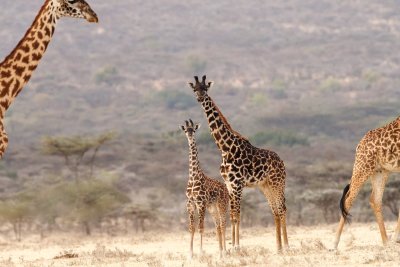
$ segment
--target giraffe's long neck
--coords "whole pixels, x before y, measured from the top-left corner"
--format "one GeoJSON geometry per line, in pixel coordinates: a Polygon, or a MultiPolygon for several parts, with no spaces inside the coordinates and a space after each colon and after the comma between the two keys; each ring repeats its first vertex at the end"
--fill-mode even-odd
{"type": "Polygon", "coordinates": [[[237,134],[231,127],[219,109],[211,98],[207,94],[201,102],[204,111],[207,117],[209,128],[217,146],[222,153],[228,153],[233,143],[235,138],[237,138],[237,134]]]}
{"type": "Polygon", "coordinates": [[[32,25],[28,30],[25,35],[11,53],[5,59],[0,65],[0,118],[4,118],[5,112],[24,86],[29,80],[33,72],[37,67],[41,58],[45,52],[54,32],[57,21],[59,18],[55,12],[55,8],[53,0],[46,0],[45,4],[42,7],[35,19],[32,25]]]}
{"type": "Polygon", "coordinates": [[[202,173],[200,166],[200,163],[198,157],[198,152],[196,142],[193,136],[192,139],[188,140],[189,146],[189,180],[196,180],[201,179],[203,178],[202,173]]]}

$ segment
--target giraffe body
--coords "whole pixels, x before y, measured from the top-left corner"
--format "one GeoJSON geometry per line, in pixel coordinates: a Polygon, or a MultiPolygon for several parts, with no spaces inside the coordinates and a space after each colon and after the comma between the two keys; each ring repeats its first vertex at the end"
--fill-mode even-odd
{"type": "Polygon", "coordinates": [[[211,133],[222,155],[222,162],[220,168],[220,172],[229,191],[230,199],[230,217],[232,225],[233,245],[239,247],[240,208],[240,204],[244,187],[258,187],[263,193],[267,199],[273,214],[276,227],[276,239],[278,251],[282,250],[282,234],[285,246],[288,246],[288,242],[286,228],[286,210],[284,193],[286,173],[284,163],[275,152],[265,149],[258,148],[254,146],[245,138],[233,130],[221,112],[207,92],[212,83],[206,83],[206,78],[204,75],[201,83],[195,75],[196,84],[190,83],[190,85],[196,94],[198,102],[200,102],[206,115],[211,133]]]}
{"type": "Polygon", "coordinates": [[[199,217],[199,230],[201,239],[200,244],[200,248],[202,252],[205,213],[207,209],[212,216],[215,224],[217,237],[219,244],[220,257],[222,256],[222,252],[226,250],[225,232],[226,230],[226,215],[229,204],[229,194],[225,184],[206,176],[200,167],[198,156],[197,148],[194,135],[199,126],[190,120],[190,122],[186,121],[186,125],[181,126],[182,130],[186,133],[189,145],[189,178],[186,191],[187,201],[187,209],[189,216],[189,232],[191,233],[190,250],[190,257],[193,257],[193,242],[195,230],[194,220],[196,209],[199,217]]]}
{"type": "Polygon", "coordinates": [[[0,157],[2,157],[7,147],[8,141],[7,135],[4,129],[3,121],[6,111],[17,96],[32,76],[46,50],[55,30],[57,22],[63,16],[80,18],[84,18],[90,22],[98,22],[97,16],[87,3],[82,0],[46,0],[36,17],[32,25],[21,40],[10,54],[0,64],[0,157]]]}
{"type": "MultiPolygon", "coordinates": [[[[383,244],[386,244],[388,240],[384,224],[382,209],[382,199],[384,190],[389,174],[393,172],[400,172],[400,116],[397,119],[382,127],[369,131],[361,140],[356,148],[355,161],[353,168],[353,172],[350,183],[345,189],[341,201],[341,206],[342,216],[337,230],[334,248],[337,248],[344,225],[349,216],[349,211],[357,195],[366,181],[371,177],[372,191],[370,199],[370,204],[374,212],[381,234],[383,244]]],[[[393,239],[397,240],[400,230],[400,215],[393,239]]]]}

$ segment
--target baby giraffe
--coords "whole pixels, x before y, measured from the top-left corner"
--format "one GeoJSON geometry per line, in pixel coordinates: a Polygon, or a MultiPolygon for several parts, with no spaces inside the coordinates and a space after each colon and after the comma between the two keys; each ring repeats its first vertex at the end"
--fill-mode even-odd
{"type": "Polygon", "coordinates": [[[199,216],[200,247],[202,253],[202,249],[204,226],[204,221],[206,209],[208,209],[214,220],[216,229],[216,233],[219,244],[220,258],[222,255],[223,251],[226,251],[225,237],[226,223],[226,215],[229,204],[229,193],[224,183],[217,181],[206,176],[201,169],[199,164],[197,148],[195,140],[195,131],[199,128],[199,124],[194,124],[192,120],[185,121],[185,125],[180,126],[187,136],[189,147],[189,178],[186,192],[187,200],[187,209],[189,216],[189,230],[191,234],[190,249],[190,258],[193,258],[193,243],[195,228],[194,224],[195,216],[195,210],[197,209],[199,216]]]}

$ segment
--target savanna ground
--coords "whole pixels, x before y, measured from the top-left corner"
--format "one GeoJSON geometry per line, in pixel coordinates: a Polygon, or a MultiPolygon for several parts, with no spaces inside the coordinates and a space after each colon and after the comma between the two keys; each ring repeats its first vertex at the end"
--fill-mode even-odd
{"type": "MultiPolygon", "coordinates": [[[[183,231],[134,233],[118,236],[113,236],[96,234],[91,237],[84,237],[74,234],[56,234],[41,241],[38,235],[33,235],[21,242],[6,241],[1,239],[0,248],[2,252],[0,258],[0,266],[148,266],[152,267],[163,266],[358,266],[362,265],[381,266],[400,266],[400,244],[391,242],[386,248],[382,246],[378,229],[376,223],[370,223],[364,224],[354,223],[345,228],[338,251],[330,251],[336,228],[335,224],[306,227],[302,226],[289,228],[289,235],[290,249],[281,255],[276,252],[274,230],[272,226],[266,228],[258,227],[242,229],[241,247],[240,251],[231,251],[230,246],[230,237],[227,236],[229,252],[223,259],[219,259],[215,237],[211,228],[206,229],[203,254],[199,255],[198,236],[195,240],[195,254],[192,260],[188,260],[188,250],[189,234],[183,231]]],[[[395,222],[387,223],[388,235],[392,234],[395,227],[395,222]]]]}

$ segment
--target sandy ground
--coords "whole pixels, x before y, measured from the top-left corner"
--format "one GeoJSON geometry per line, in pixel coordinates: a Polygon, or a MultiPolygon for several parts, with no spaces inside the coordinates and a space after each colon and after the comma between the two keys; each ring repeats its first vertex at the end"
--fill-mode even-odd
{"type": "MultiPolygon", "coordinates": [[[[230,250],[230,236],[227,237],[229,251],[221,260],[218,254],[217,243],[212,229],[206,229],[204,244],[204,253],[200,256],[199,249],[199,239],[196,234],[195,247],[195,254],[192,260],[188,260],[189,234],[185,232],[181,232],[132,234],[125,236],[114,237],[97,235],[90,237],[75,235],[55,234],[43,240],[36,236],[27,237],[21,242],[8,241],[0,237],[0,266],[146,266],[152,267],[165,266],[311,266],[359,266],[363,265],[378,266],[400,266],[400,244],[391,242],[386,248],[382,246],[379,232],[376,223],[364,224],[354,223],[346,227],[337,251],[331,251],[336,225],[324,225],[309,227],[292,227],[288,228],[290,249],[281,254],[276,253],[274,227],[260,228],[249,228],[241,230],[241,249],[237,251],[230,250]]],[[[395,222],[387,223],[388,234],[391,235],[395,226],[395,222]]]]}

